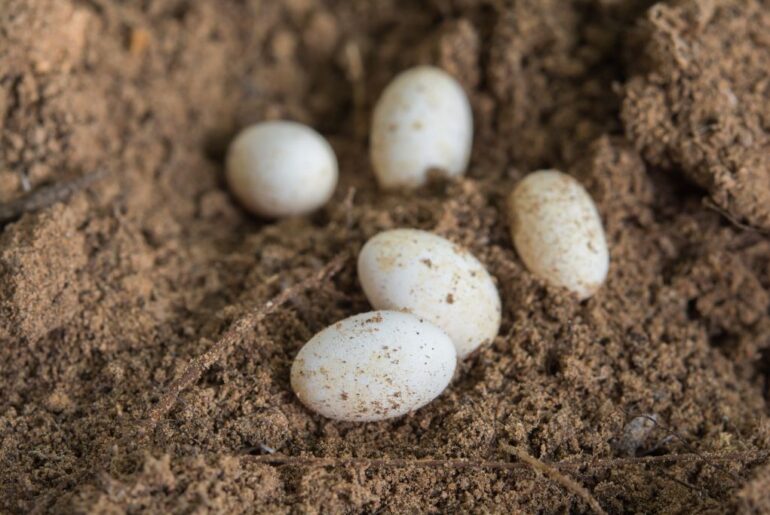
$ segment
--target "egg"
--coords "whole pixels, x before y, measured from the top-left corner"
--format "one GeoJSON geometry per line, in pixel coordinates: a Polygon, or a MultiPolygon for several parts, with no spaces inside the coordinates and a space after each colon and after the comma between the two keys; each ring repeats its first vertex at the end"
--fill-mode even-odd
{"type": "Polygon", "coordinates": [[[510,225],[515,248],[527,268],[535,275],[552,284],[563,287],[575,293],[582,300],[593,295],[605,281],[609,267],[609,253],[600,216],[591,197],[578,181],[570,176],[555,170],[544,170],[529,174],[515,188],[509,197],[510,225]]]}
{"type": "Polygon", "coordinates": [[[495,283],[482,264],[468,251],[442,237],[426,231],[411,229],[397,229],[378,233],[364,245],[359,255],[357,264],[359,280],[370,303],[376,309],[408,311],[433,323],[450,336],[461,359],[481,345],[494,339],[498,332],[501,320],[501,302],[495,283]]]}
{"type": "Polygon", "coordinates": [[[458,176],[465,173],[470,158],[473,134],[473,117],[471,107],[465,92],[457,81],[441,69],[428,66],[420,66],[401,73],[386,88],[375,106],[371,132],[371,157],[378,184],[385,189],[414,188],[426,183],[429,170],[435,169],[449,176],[458,176]]]}
{"type": "Polygon", "coordinates": [[[418,409],[440,395],[452,378],[456,364],[456,354],[452,342],[444,332],[427,321],[412,314],[388,311],[375,311],[350,317],[336,323],[318,333],[303,346],[294,360],[291,370],[291,385],[301,402],[310,409],[328,418],[346,421],[377,421],[397,417],[418,409]]]}
{"type": "Polygon", "coordinates": [[[288,121],[269,121],[254,125],[243,130],[229,146],[226,163],[226,177],[231,191],[244,207],[255,214],[266,217],[275,218],[306,214],[320,208],[331,198],[338,180],[338,164],[333,150],[326,140],[314,130],[304,125],[288,121]]]}

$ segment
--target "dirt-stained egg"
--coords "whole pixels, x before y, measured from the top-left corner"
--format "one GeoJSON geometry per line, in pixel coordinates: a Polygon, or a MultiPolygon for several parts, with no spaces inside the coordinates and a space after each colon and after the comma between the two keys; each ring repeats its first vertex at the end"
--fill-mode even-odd
{"type": "Polygon", "coordinates": [[[268,121],[245,128],[229,146],[226,167],[226,178],[233,195],[249,210],[258,215],[273,218],[307,214],[321,207],[331,198],[338,180],[338,164],[333,150],[327,141],[313,129],[299,123],[287,121],[268,121]]]}
{"type": "Polygon", "coordinates": [[[328,418],[346,421],[376,421],[397,417],[418,409],[439,396],[452,379],[456,364],[456,354],[452,342],[446,334],[428,321],[407,313],[387,311],[375,311],[350,317],[336,323],[318,333],[304,345],[294,360],[291,371],[291,385],[301,402],[312,410],[328,418]]]}
{"type": "Polygon", "coordinates": [[[374,110],[371,133],[371,156],[374,169],[379,185],[385,189],[414,188],[425,183],[429,171],[435,170],[450,176],[464,175],[470,158],[473,135],[473,114],[468,98],[460,84],[442,69],[428,66],[420,66],[401,73],[387,86],[377,103],[374,110]]]}
{"type": "Polygon", "coordinates": [[[592,296],[605,281],[609,267],[609,253],[600,216],[590,195],[577,180],[568,175],[555,170],[543,170],[529,174],[515,188],[509,197],[509,208],[511,231],[515,247],[523,262],[530,271],[544,280],[572,291],[582,300],[592,296]]]}
{"type": "Polygon", "coordinates": [[[397,229],[381,232],[366,242],[358,257],[358,276],[368,300],[374,308],[411,312],[431,322],[448,334],[454,343],[459,357],[463,358],[481,345],[494,339],[498,332],[501,320],[501,302],[495,283],[485,268],[469,251],[433,233],[414,229],[397,229]]]}

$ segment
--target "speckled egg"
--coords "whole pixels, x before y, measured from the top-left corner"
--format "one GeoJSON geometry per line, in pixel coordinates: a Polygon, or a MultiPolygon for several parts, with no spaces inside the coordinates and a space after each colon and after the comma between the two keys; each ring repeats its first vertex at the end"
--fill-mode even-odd
{"type": "Polygon", "coordinates": [[[446,334],[428,321],[407,313],[387,311],[375,311],[353,316],[338,322],[318,333],[304,345],[294,360],[291,371],[291,385],[301,402],[312,410],[328,418],[346,421],[378,421],[400,416],[420,408],[440,395],[452,378],[456,364],[456,354],[453,344],[446,334]]]}
{"type": "Polygon", "coordinates": [[[441,69],[428,66],[420,66],[401,73],[387,86],[375,107],[371,132],[371,156],[374,169],[379,185],[386,189],[418,187],[426,182],[429,171],[435,170],[450,176],[457,176],[465,173],[470,158],[473,135],[473,116],[469,101],[463,89],[457,81],[441,69]]]}
{"type": "Polygon", "coordinates": [[[578,181],[570,176],[555,170],[544,170],[529,174],[515,187],[509,199],[510,221],[512,236],[517,252],[529,270],[546,281],[574,292],[582,300],[593,295],[605,281],[609,267],[609,253],[600,216],[591,197],[578,181]]]}
{"type": "Polygon", "coordinates": [[[405,311],[424,317],[447,333],[454,343],[459,357],[463,358],[481,345],[494,339],[498,332],[501,320],[501,302],[495,283],[482,264],[467,250],[433,233],[412,229],[396,229],[379,233],[365,244],[358,257],[358,276],[368,300],[374,308],[405,311]]]}

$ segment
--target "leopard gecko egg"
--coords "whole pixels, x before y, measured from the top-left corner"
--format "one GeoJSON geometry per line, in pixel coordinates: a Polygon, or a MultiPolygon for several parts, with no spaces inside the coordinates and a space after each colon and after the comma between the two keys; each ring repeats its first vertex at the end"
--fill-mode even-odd
{"type": "Polygon", "coordinates": [[[235,197],[249,210],[258,215],[274,218],[306,214],[324,205],[331,197],[337,184],[338,172],[337,160],[333,150],[326,140],[314,130],[304,125],[288,121],[267,121],[244,129],[231,144],[227,154],[226,177],[230,188],[235,197]]]}
{"type": "Polygon", "coordinates": [[[386,189],[413,188],[425,183],[429,171],[434,169],[450,176],[464,175],[470,158],[473,134],[473,117],[470,104],[463,89],[457,81],[441,69],[428,66],[420,66],[401,73],[387,86],[375,107],[371,133],[371,157],[375,173],[380,186],[386,189]]]}
{"type": "Polygon", "coordinates": [[[407,313],[387,311],[375,311],[350,317],[336,323],[318,333],[303,346],[294,360],[291,371],[291,385],[301,402],[311,409],[328,418],[347,421],[376,421],[397,417],[418,409],[439,396],[452,379],[456,364],[456,354],[452,342],[445,333],[427,321],[407,313]]]}
{"type": "Polygon", "coordinates": [[[433,233],[412,229],[394,229],[377,234],[364,245],[358,257],[358,276],[368,300],[375,309],[387,309],[411,312],[431,322],[446,332],[454,343],[459,357],[463,358],[484,343],[493,340],[498,332],[501,320],[501,302],[495,283],[482,264],[468,251],[433,233]]]}
{"type": "Polygon", "coordinates": [[[544,170],[529,174],[515,188],[509,197],[510,223],[514,245],[523,262],[532,273],[551,283],[568,289],[584,300],[594,294],[604,282],[609,269],[609,255],[601,219],[592,198],[577,180],[566,174],[553,170],[544,170]]]}

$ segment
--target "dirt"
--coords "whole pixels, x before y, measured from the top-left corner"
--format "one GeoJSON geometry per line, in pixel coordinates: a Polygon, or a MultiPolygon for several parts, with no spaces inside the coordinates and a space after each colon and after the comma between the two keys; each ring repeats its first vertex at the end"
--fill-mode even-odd
{"type": "Polygon", "coordinates": [[[767,101],[770,90],[770,78],[767,71],[770,66],[770,10],[764,2],[725,2],[707,1],[670,5],[660,4],[651,9],[640,29],[639,59],[631,68],[633,77],[627,82],[622,114],[627,134],[651,165],[669,168],[678,167],[690,179],[709,191],[712,202],[734,219],[766,231],[770,228],[770,106],[767,101]]]}
{"type": "Polygon", "coordinates": [[[505,449],[511,445],[564,470],[610,512],[769,511],[770,386],[770,189],[770,101],[770,3],[758,0],[721,0],[662,3],[617,0],[223,1],[6,0],[0,3],[0,202],[12,202],[39,188],[104,168],[107,175],[69,198],[3,226],[0,244],[0,512],[180,513],[185,512],[341,513],[404,512],[588,512],[584,500],[529,468],[494,468],[485,462],[517,462],[505,449]],[[289,387],[289,367],[300,346],[323,327],[368,308],[352,262],[323,286],[295,297],[256,326],[190,387],[148,436],[138,431],[151,409],[192,359],[209,350],[232,322],[318,270],[342,251],[354,254],[368,237],[393,226],[430,229],[473,251],[496,279],[503,303],[503,324],[498,338],[463,362],[448,390],[430,405],[401,419],[371,424],[336,423],[308,412],[289,387]],[[394,73],[419,62],[439,65],[460,79],[473,103],[477,136],[467,178],[432,184],[413,194],[380,193],[375,184],[365,142],[373,104],[394,73]],[[506,194],[527,171],[555,167],[580,177],[598,203],[611,251],[610,278],[597,295],[583,303],[531,276],[513,250],[504,210],[506,194]],[[341,181],[334,199],[317,215],[269,223],[248,215],[230,197],[223,179],[223,154],[234,133],[249,123],[280,117],[306,122],[328,136],[340,159],[341,181]],[[264,456],[454,461],[444,467],[264,462],[264,456]],[[474,466],[458,468],[455,460],[473,460],[474,466]]]}

